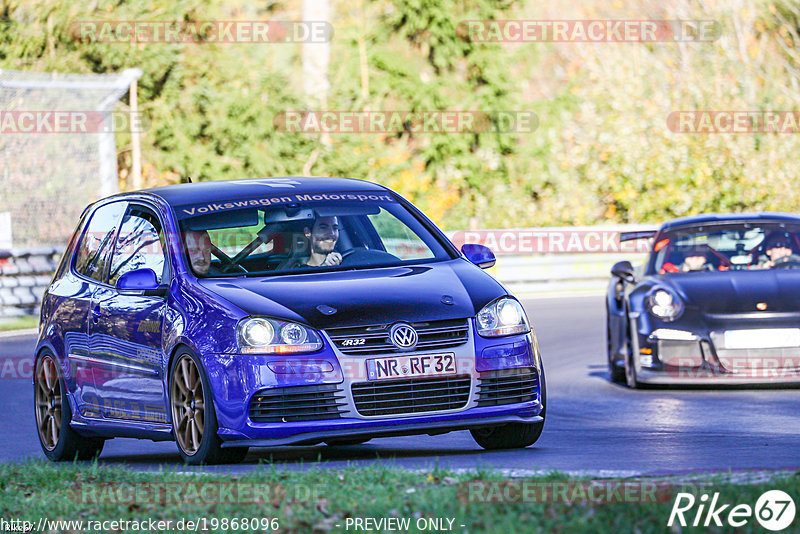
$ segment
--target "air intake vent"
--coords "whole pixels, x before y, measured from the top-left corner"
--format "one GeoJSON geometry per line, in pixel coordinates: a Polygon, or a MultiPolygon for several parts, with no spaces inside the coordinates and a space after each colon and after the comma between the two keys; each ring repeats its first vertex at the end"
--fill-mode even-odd
{"type": "Polygon", "coordinates": [[[377,381],[352,385],[352,394],[357,411],[362,415],[369,416],[422,413],[463,408],[469,400],[470,386],[470,375],[465,375],[443,377],[377,381]]]}
{"type": "Polygon", "coordinates": [[[316,385],[312,386],[297,386],[266,389],[254,395],[250,404],[250,419],[255,422],[288,422],[340,418],[342,407],[346,405],[345,397],[342,389],[335,385],[316,385]]]}
{"type": "Polygon", "coordinates": [[[534,401],[538,399],[538,374],[535,368],[531,367],[519,368],[485,372],[480,373],[480,381],[478,387],[478,406],[490,406],[534,401]]]}

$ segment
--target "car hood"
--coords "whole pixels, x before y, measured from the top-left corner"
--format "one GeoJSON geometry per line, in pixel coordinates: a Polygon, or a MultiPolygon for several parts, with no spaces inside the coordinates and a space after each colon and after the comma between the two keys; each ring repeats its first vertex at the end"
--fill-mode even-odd
{"type": "Polygon", "coordinates": [[[386,324],[398,321],[418,321],[472,317],[487,303],[507,293],[503,287],[489,275],[465,260],[457,259],[437,263],[405,267],[393,267],[255,278],[215,279],[203,279],[198,282],[208,290],[218,295],[251,315],[263,315],[304,322],[318,329],[373,324],[386,324]]]}
{"type": "Polygon", "coordinates": [[[775,270],[755,270],[661,275],[656,277],[659,284],[671,286],[687,304],[698,307],[702,312],[713,314],[742,313],[758,313],[757,304],[766,304],[766,312],[800,312],[800,270],[788,269],[775,270]]]}

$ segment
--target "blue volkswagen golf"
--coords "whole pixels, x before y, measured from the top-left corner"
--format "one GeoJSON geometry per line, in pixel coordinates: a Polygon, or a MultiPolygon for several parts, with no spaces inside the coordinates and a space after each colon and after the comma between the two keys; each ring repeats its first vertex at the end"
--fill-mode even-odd
{"type": "Polygon", "coordinates": [[[85,210],[43,300],[34,374],[35,416],[42,449],[51,461],[98,456],[107,438],[120,437],[176,441],[183,460],[191,464],[242,461],[250,447],[317,444],[342,445],[363,443],[371,438],[468,430],[480,446],[489,449],[527,447],[539,439],[545,420],[545,378],[536,337],[520,304],[503,286],[482,270],[495,264],[494,254],[480,245],[464,245],[460,251],[414,206],[385,187],[359,180],[335,178],[276,178],[176,185],[116,195],[97,202],[85,210]]]}

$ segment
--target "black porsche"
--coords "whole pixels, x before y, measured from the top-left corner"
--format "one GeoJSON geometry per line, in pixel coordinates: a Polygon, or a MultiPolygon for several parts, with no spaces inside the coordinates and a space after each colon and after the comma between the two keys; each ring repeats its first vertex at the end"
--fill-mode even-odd
{"type": "Polygon", "coordinates": [[[800,383],[800,216],[777,213],[719,215],[713,214],[679,218],[663,224],[658,230],[622,233],[619,241],[652,238],[653,244],[646,264],[635,270],[627,260],[614,264],[607,294],[607,357],[611,379],[634,388],[639,384],[800,383]]]}

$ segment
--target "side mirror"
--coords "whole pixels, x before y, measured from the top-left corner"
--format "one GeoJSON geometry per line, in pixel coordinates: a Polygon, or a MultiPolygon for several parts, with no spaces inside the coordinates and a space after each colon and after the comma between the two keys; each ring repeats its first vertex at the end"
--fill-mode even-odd
{"type": "Polygon", "coordinates": [[[121,275],[117,281],[116,288],[119,292],[129,294],[135,294],[140,292],[146,296],[165,296],[168,289],[167,285],[159,285],[156,274],[151,268],[142,268],[127,272],[121,275]]]}
{"type": "Polygon", "coordinates": [[[617,263],[612,267],[611,272],[612,275],[626,282],[634,283],[635,279],[635,272],[633,267],[630,261],[621,261],[617,263]]]}
{"type": "Polygon", "coordinates": [[[464,255],[469,261],[483,269],[489,268],[495,265],[496,261],[495,255],[493,253],[488,247],[478,244],[464,244],[461,248],[461,250],[464,255]]]}

